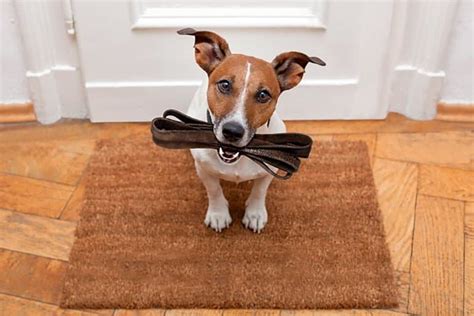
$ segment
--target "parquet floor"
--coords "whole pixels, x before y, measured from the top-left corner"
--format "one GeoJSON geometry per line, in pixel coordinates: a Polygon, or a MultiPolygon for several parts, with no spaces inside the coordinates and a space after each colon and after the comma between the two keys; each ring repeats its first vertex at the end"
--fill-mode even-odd
{"type": "Polygon", "coordinates": [[[38,124],[8,125],[0,126],[0,315],[222,315],[406,315],[474,315],[474,124],[436,121],[416,122],[392,113],[385,121],[288,122],[289,129],[310,134],[316,139],[363,140],[368,144],[372,157],[372,164],[389,245],[398,279],[401,305],[397,310],[343,311],[292,311],[260,310],[256,311],[168,310],[126,311],[121,310],[83,311],[62,310],[57,307],[69,253],[73,240],[84,190],[81,178],[97,139],[122,137],[134,133],[148,133],[148,126],[144,124],[93,124],[83,121],[66,121],[50,126],[42,126],[38,124]]]}

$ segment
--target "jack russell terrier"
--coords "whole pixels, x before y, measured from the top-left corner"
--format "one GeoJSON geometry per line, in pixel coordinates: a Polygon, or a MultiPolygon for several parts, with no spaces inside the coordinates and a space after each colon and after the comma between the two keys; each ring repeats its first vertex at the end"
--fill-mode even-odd
{"type": "MultiPolygon", "coordinates": [[[[311,57],[299,52],[288,52],[280,54],[270,63],[254,57],[238,54],[232,54],[226,41],[216,33],[185,28],[177,34],[194,36],[195,40],[194,46],[196,62],[208,75],[193,98],[187,113],[191,117],[212,122],[214,135],[220,143],[243,147],[249,143],[255,133],[263,134],[282,133],[286,132],[286,127],[275,111],[277,101],[281,93],[296,86],[302,79],[307,63],[313,63],[324,66],[324,62],[317,57],[311,57]]],[[[226,152],[221,147],[218,151],[211,149],[191,149],[197,173],[206,188],[209,201],[204,223],[219,233],[233,222],[220,183],[220,179],[235,182],[254,180],[253,188],[246,202],[246,208],[242,223],[254,232],[261,232],[267,222],[268,218],[265,202],[267,189],[274,178],[253,161],[234,152],[226,152]]]]}

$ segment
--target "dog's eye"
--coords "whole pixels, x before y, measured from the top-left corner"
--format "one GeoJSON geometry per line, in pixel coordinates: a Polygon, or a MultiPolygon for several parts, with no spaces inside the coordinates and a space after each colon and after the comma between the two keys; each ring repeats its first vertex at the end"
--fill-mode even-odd
{"type": "Polygon", "coordinates": [[[267,103],[271,98],[271,97],[270,93],[266,90],[261,90],[257,92],[256,97],[257,101],[260,103],[267,103]]]}
{"type": "Polygon", "coordinates": [[[232,88],[232,87],[231,83],[227,80],[219,80],[221,81],[217,82],[217,86],[220,92],[224,94],[229,94],[232,88]]]}

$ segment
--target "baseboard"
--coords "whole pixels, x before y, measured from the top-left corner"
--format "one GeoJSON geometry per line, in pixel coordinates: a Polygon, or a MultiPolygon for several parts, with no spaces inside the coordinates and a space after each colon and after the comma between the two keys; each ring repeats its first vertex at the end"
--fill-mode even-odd
{"type": "Polygon", "coordinates": [[[441,71],[437,72],[429,72],[417,66],[409,65],[400,65],[395,68],[391,89],[390,111],[400,113],[412,119],[423,120],[430,120],[434,118],[436,114],[436,102],[439,92],[442,88],[443,80],[445,77],[445,73],[441,71]]]}
{"type": "Polygon", "coordinates": [[[33,104],[30,102],[26,103],[14,104],[0,104],[0,123],[12,123],[29,122],[36,121],[36,116],[34,110],[33,104]]]}
{"type": "Polygon", "coordinates": [[[436,119],[439,120],[449,121],[466,122],[474,122],[474,104],[458,104],[444,103],[442,102],[437,104],[437,114],[436,119]]]}

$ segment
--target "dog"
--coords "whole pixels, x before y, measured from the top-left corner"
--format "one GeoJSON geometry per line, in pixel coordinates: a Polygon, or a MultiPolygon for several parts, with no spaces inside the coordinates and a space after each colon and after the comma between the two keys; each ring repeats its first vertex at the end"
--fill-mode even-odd
{"type": "MultiPolygon", "coordinates": [[[[193,36],[195,40],[194,47],[196,63],[207,73],[207,77],[195,94],[187,112],[190,117],[212,122],[214,135],[220,143],[232,145],[236,147],[245,147],[256,133],[262,134],[281,133],[286,132],[286,126],[275,111],[277,102],[281,93],[294,87],[301,81],[307,64],[312,63],[325,66],[324,62],[318,57],[311,57],[299,52],[285,52],[275,57],[271,63],[254,57],[240,54],[232,54],[225,39],[215,33],[207,31],[196,31],[190,27],[177,32],[181,35],[193,36]]],[[[228,228],[232,221],[227,202],[220,184],[220,179],[235,182],[254,180],[253,186],[245,205],[246,209],[242,222],[245,227],[260,234],[269,219],[265,203],[267,190],[273,177],[254,162],[236,152],[227,151],[220,149],[191,149],[197,174],[204,185],[208,195],[208,207],[204,222],[208,226],[218,232],[228,228]]]]}

